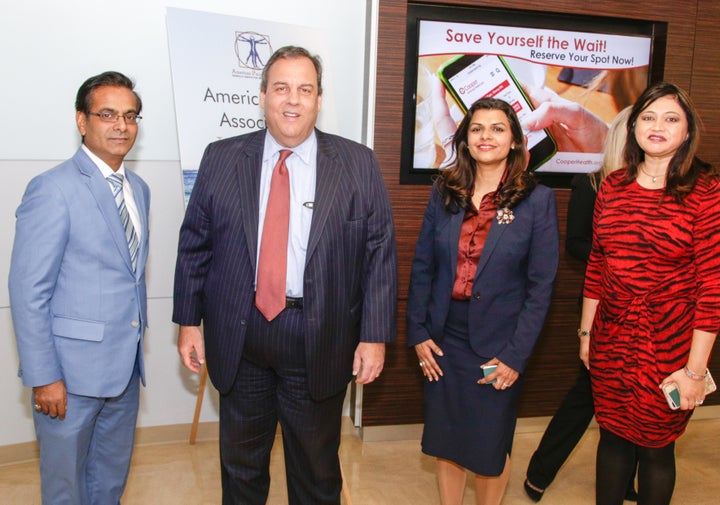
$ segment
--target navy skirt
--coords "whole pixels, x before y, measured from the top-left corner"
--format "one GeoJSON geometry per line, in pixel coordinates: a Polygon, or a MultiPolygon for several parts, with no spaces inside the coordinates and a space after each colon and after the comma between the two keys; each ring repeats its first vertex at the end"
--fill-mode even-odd
{"type": "MultiPolygon", "coordinates": [[[[480,357],[470,348],[468,337],[468,302],[452,300],[442,342],[437,343],[445,355],[435,357],[444,374],[438,382],[426,382],[424,388],[424,430],[422,440],[422,451],[429,455],[451,461],[479,475],[486,476],[497,476],[501,474],[511,450],[517,417],[517,409],[522,383],[522,374],[512,387],[498,391],[491,385],[481,385],[476,383],[483,375],[480,367],[495,356],[480,357]]],[[[499,334],[497,338],[510,338],[499,334]]]]}

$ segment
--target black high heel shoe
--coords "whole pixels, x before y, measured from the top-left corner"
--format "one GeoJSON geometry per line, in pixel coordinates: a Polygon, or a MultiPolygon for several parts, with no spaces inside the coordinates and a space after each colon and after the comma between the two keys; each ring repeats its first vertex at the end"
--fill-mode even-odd
{"type": "Polygon", "coordinates": [[[638,495],[634,488],[629,488],[626,493],[625,497],[624,498],[625,501],[636,502],[638,501],[638,495]]]}
{"type": "Polygon", "coordinates": [[[529,498],[535,502],[539,502],[543,496],[544,490],[535,486],[526,478],[524,482],[524,489],[529,498]]]}

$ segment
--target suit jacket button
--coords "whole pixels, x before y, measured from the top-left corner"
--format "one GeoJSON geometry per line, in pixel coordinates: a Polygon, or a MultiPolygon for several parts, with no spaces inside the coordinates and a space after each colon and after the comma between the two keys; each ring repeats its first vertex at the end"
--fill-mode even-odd
{"type": "Polygon", "coordinates": [[[139,326],[139,322],[135,320],[134,319],[131,323],[131,326],[135,328],[137,328],[139,326]]]}
{"type": "Polygon", "coordinates": [[[474,293],[473,296],[474,299],[479,300],[481,297],[480,293],[474,293]]]}

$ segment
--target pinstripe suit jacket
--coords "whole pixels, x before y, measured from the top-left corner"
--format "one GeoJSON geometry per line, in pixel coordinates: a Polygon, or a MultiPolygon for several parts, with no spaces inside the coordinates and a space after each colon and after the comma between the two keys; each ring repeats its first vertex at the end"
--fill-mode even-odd
{"type": "MultiPolygon", "coordinates": [[[[373,152],[360,144],[316,130],[318,144],[316,190],[304,274],[304,314],[308,381],[311,395],[316,399],[326,398],[343,390],[351,378],[354,350],[359,342],[390,342],[396,338],[397,262],[393,220],[388,196],[373,152]]],[[[173,321],[181,325],[203,325],[206,357],[209,374],[216,388],[223,394],[232,387],[242,353],[248,317],[254,305],[254,282],[258,241],[259,183],[265,134],[264,130],[211,143],[205,151],[180,233],[175,279],[173,321]]]]}

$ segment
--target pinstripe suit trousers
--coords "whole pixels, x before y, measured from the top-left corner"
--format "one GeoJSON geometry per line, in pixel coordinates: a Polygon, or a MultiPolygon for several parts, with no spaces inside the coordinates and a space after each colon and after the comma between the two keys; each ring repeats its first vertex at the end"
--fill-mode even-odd
{"type": "Polygon", "coordinates": [[[320,401],[313,400],[308,389],[302,309],[285,309],[274,321],[268,322],[257,309],[253,309],[238,374],[232,389],[220,398],[220,442],[223,494],[223,505],[265,505],[270,483],[269,468],[270,454],[279,421],[282,433],[287,479],[289,503],[300,505],[339,505],[342,481],[338,458],[342,410],[344,392],[320,401]]]}

